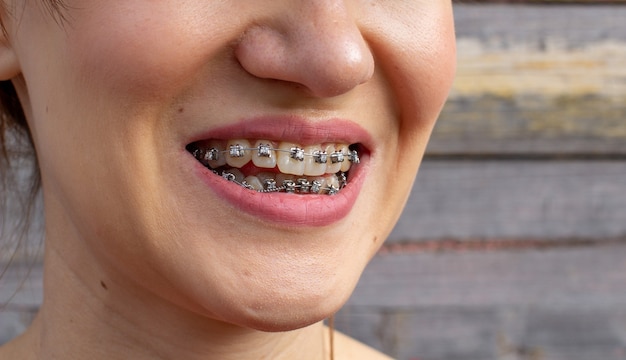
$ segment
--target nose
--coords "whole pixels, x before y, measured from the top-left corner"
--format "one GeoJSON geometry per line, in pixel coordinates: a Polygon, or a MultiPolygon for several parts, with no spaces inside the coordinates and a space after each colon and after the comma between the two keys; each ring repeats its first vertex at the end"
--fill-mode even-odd
{"type": "Polygon", "coordinates": [[[374,70],[374,61],[373,56],[361,33],[356,21],[352,18],[343,1],[331,0],[288,0],[280,2],[283,6],[274,5],[277,9],[270,18],[263,22],[259,22],[247,29],[237,45],[235,55],[243,68],[249,73],[259,78],[279,80],[304,86],[313,97],[331,97],[340,95],[366,82],[372,77],[374,70]]]}

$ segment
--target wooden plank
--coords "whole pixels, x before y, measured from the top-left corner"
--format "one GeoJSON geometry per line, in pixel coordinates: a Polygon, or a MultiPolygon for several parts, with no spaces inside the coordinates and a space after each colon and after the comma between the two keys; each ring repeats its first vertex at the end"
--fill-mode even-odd
{"type": "Polygon", "coordinates": [[[428,148],[428,155],[505,155],[516,154],[562,156],[585,158],[585,156],[626,157],[626,95],[623,100],[616,101],[594,95],[568,96],[535,98],[538,101],[487,94],[473,97],[458,97],[449,101],[438,123],[428,148]]]}
{"type": "Polygon", "coordinates": [[[458,74],[451,95],[433,135],[428,151],[432,154],[585,154],[626,155],[626,69],[623,65],[626,61],[626,6],[614,5],[593,6],[553,5],[455,4],[458,44],[458,74]]]}
{"type": "Polygon", "coordinates": [[[380,254],[374,259],[366,270],[349,304],[357,307],[410,309],[414,307],[445,306],[456,307],[509,306],[524,306],[530,304],[540,304],[547,307],[621,306],[626,306],[626,294],[623,290],[626,285],[626,244],[603,245],[519,251],[493,251],[407,252],[380,254]]]}
{"type": "Polygon", "coordinates": [[[422,165],[406,208],[388,242],[409,242],[448,239],[466,240],[495,239],[535,239],[552,240],[621,238],[626,236],[626,161],[504,161],[492,160],[478,161],[457,160],[453,161],[425,161],[422,165]]]}

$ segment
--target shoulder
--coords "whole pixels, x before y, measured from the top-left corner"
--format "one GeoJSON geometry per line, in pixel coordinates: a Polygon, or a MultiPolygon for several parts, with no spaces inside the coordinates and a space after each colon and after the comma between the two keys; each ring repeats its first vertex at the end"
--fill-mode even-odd
{"type": "Polygon", "coordinates": [[[358,341],[348,336],[337,331],[335,331],[333,336],[334,340],[335,360],[392,360],[392,358],[358,341]]]}

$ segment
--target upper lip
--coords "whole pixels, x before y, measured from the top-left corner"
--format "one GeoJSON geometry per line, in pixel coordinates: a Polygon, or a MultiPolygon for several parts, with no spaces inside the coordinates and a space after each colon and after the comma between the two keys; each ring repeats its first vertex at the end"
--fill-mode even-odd
{"type": "Polygon", "coordinates": [[[301,117],[293,116],[268,116],[242,120],[235,123],[211,129],[195,134],[188,143],[204,140],[215,139],[261,139],[271,141],[284,141],[296,143],[303,146],[327,143],[361,144],[368,152],[372,151],[373,143],[371,134],[356,122],[350,120],[338,118],[311,121],[301,117]]]}

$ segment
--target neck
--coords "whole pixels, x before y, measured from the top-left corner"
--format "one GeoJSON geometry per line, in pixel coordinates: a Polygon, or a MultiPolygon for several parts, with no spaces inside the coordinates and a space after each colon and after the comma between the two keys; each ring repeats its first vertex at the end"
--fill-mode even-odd
{"type": "Polygon", "coordinates": [[[132,284],[122,284],[108,279],[96,281],[97,277],[90,278],[89,267],[82,264],[80,273],[74,270],[53,250],[48,249],[45,262],[44,299],[40,312],[33,325],[20,341],[24,344],[31,343],[29,359],[138,359],[203,359],[257,359],[261,358],[326,360],[328,346],[323,324],[319,323],[294,331],[270,333],[240,327],[207,318],[183,309],[132,284]]]}

